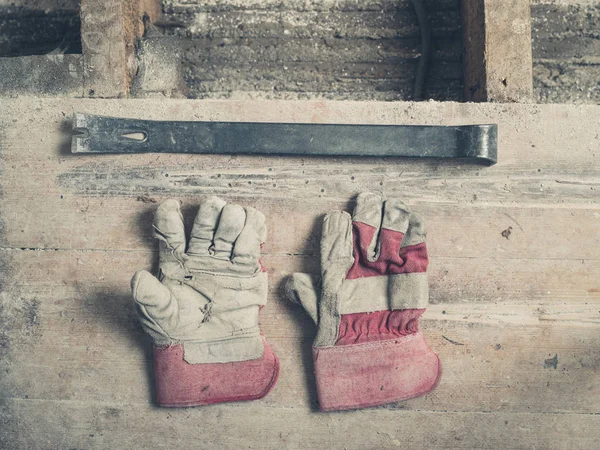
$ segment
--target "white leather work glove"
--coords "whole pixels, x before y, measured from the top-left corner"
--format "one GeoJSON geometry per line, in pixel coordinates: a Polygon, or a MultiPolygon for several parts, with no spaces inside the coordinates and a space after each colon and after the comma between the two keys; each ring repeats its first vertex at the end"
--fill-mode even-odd
{"type": "Polygon", "coordinates": [[[141,325],[154,341],[154,365],[158,405],[170,407],[203,405],[229,401],[250,400],[264,397],[273,387],[279,374],[279,362],[259,330],[258,315],[267,298],[267,274],[259,260],[260,248],[266,237],[265,216],[255,209],[228,203],[214,196],[201,200],[187,247],[183,221],[179,201],[171,199],[161,204],[156,211],[154,222],[154,235],[159,241],[159,269],[158,278],[143,270],[136,273],[131,282],[132,291],[141,325]]]}

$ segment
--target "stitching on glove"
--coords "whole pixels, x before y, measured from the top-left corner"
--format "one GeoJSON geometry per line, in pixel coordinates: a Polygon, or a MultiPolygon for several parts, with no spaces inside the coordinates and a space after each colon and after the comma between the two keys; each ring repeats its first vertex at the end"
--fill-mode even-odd
{"type": "Polygon", "coordinates": [[[186,268],[189,273],[198,274],[204,274],[216,277],[242,278],[246,278],[246,279],[254,277],[262,271],[258,270],[250,274],[247,274],[235,272],[214,272],[203,270],[186,268]]]}
{"type": "Polygon", "coordinates": [[[176,249],[169,244],[166,234],[164,233],[158,228],[153,224],[152,226],[154,230],[154,236],[158,239],[164,242],[169,250],[170,250],[171,254],[176,261],[178,261],[181,267],[184,268],[184,266],[185,258],[181,259],[180,259],[176,253],[176,249]]]}
{"type": "Polygon", "coordinates": [[[205,306],[203,310],[204,316],[201,322],[202,323],[208,322],[211,318],[212,306],[213,308],[214,303],[213,301],[209,301],[205,306]]]}
{"type": "Polygon", "coordinates": [[[212,336],[207,336],[206,339],[208,340],[193,339],[189,339],[174,337],[176,339],[172,342],[181,343],[184,345],[189,343],[194,344],[211,344],[220,342],[224,342],[236,340],[240,338],[244,338],[251,337],[255,336],[257,333],[260,334],[260,329],[258,325],[254,327],[248,328],[241,330],[236,331],[232,331],[230,335],[219,338],[215,338],[212,336]]]}

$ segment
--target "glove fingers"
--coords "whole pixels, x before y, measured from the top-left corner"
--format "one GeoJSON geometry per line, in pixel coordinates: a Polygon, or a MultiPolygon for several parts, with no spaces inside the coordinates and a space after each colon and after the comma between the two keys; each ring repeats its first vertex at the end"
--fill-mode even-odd
{"type": "Polygon", "coordinates": [[[382,228],[392,230],[400,233],[405,234],[409,225],[410,209],[403,202],[396,198],[390,198],[384,202],[384,210],[382,222],[382,228]]]}
{"type": "Polygon", "coordinates": [[[375,228],[379,228],[382,220],[383,200],[381,196],[375,193],[367,192],[363,192],[358,195],[356,201],[356,205],[353,212],[352,220],[355,222],[361,222],[375,228]]]}
{"type": "Polygon", "coordinates": [[[285,287],[286,295],[290,301],[303,306],[303,307],[316,324],[318,325],[318,298],[320,290],[320,286],[316,278],[308,274],[302,273],[295,273],[288,278],[285,287]]]}
{"type": "Polygon", "coordinates": [[[428,265],[428,254],[425,242],[426,234],[426,230],[423,219],[418,214],[412,213],[409,218],[409,222],[408,229],[403,239],[399,250],[400,258],[403,262],[406,272],[426,272],[428,265]]]}
{"type": "Polygon", "coordinates": [[[359,257],[364,261],[373,261],[377,259],[378,250],[377,243],[378,233],[381,226],[384,202],[381,196],[376,193],[365,192],[358,195],[352,218],[354,229],[357,234],[357,250],[360,254],[359,257]]]}
{"type": "Polygon", "coordinates": [[[260,248],[266,237],[266,231],[265,218],[263,214],[254,208],[248,207],[245,211],[246,215],[245,224],[234,245],[232,253],[232,259],[234,263],[250,265],[255,268],[259,267],[260,248]]]}
{"type": "Polygon", "coordinates": [[[401,244],[409,225],[410,210],[405,204],[398,199],[393,198],[387,200],[384,205],[384,211],[379,240],[379,259],[388,263],[402,264],[399,254],[401,244]]]}
{"type": "Polygon", "coordinates": [[[352,259],[353,248],[352,239],[352,225],[350,215],[345,212],[338,211],[327,214],[324,218],[323,223],[321,243],[321,263],[322,268],[330,265],[329,262],[344,259],[352,259]]]}
{"type": "Polygon", "coordinates": [[[233,245],[243,229],[246,219],[246,212],[241,206],[233,204],[227,204],[223,208],[214,238],[213,254],[216,258],[223,259],[230,259],[232,256],[233,245]]]}
{"type": "Polygon", "coordinates": [[[162,203],[156,211],[153,225],[154,231],[154,237],[161,241],[159,248],[161,262],[168,261],[176,261],[180,262],[188,258],[185,253],[186,241],[183,220],[180,208],[180,202],[173,199],[169,199],[162,203]]]}
{"type": "Polygon", "coordinates": [[[222,210],[227,203],[223,200],[215,196],[211,196],[202,200],[199,205],[198,212],[195,219],[190,239],[188,254],[193,255],[199,255],[208,256],[210,248],[212,244],[222,210]]]}
{"type": "Polygon", "coordinates": [[[404,247],[419,244],[425,242],[427,233],[424,221],[421,216],[415,213],[411,213],[409,217],[409,222],[407,231],[403,238],[401,247],[404,247]]]}
{"type": "Polygon", "coordinates": [[[156,334],[167,337],[168,330],[173,330],[177,324],[179,308],[177,300],[172,294],[167,287],[147,271],[142,270],[137,272],[133,277],[131,281],[132,293],[137,306],[140,320],[145,329],[152,335],[156,334]]]}

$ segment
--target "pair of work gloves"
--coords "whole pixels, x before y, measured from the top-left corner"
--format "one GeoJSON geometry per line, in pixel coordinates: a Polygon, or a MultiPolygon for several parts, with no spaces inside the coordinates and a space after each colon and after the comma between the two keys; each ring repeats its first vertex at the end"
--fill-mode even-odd
{"type": "MultiPolygon", "coordinates": [[[[358,196],[353,216],[345,212],[334,212],[326,215],[323,222],[321,245],[321,275],[319,279],[300,273],[291,276],[285,286],[289,299],[301,304],[317,325],[317,335],[313,345],[313,357],[320,409],[324,411],[343,410],[380,405],[420,396],[434,389],[440,379],[441,365],[438,357],[430,348],[419,330],[418,321],[428,303],[426,231],[422,219],[396,198],[385,199],[374,193],[363,193],[358,196]]],[[[267,274],[259,259],[261,246],[266,237],[265,216],[255,209],[227,203],[214,196],[201,201],[188,243],[178,200],[168,200],[159,206],[154,219],[154,236],[159,239],[159,278],[140,270],[132,279],[132,291],[141,324],[154,341],[154,366],[158,405],[170,407],[192,406],[263,398],[274,387],[279,373],[279,361],[259,329],[258,316],[267,299],[267,274]]]]}

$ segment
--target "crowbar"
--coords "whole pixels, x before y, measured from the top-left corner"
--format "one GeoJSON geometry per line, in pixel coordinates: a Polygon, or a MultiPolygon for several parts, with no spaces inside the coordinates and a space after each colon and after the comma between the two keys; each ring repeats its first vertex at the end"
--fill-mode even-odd
{"type": "Polygon", "coordinates": [[[425,158],[460,158],[466,161],[492,165],[497,162],[497,124],[448,126],[380,125],[229,122],[177,121],[156,121],[121,118],[75,113],[73,121],[72,153],[137,153],[158,152],[171,153],[280,155],[402,157],[425,158]]]}

